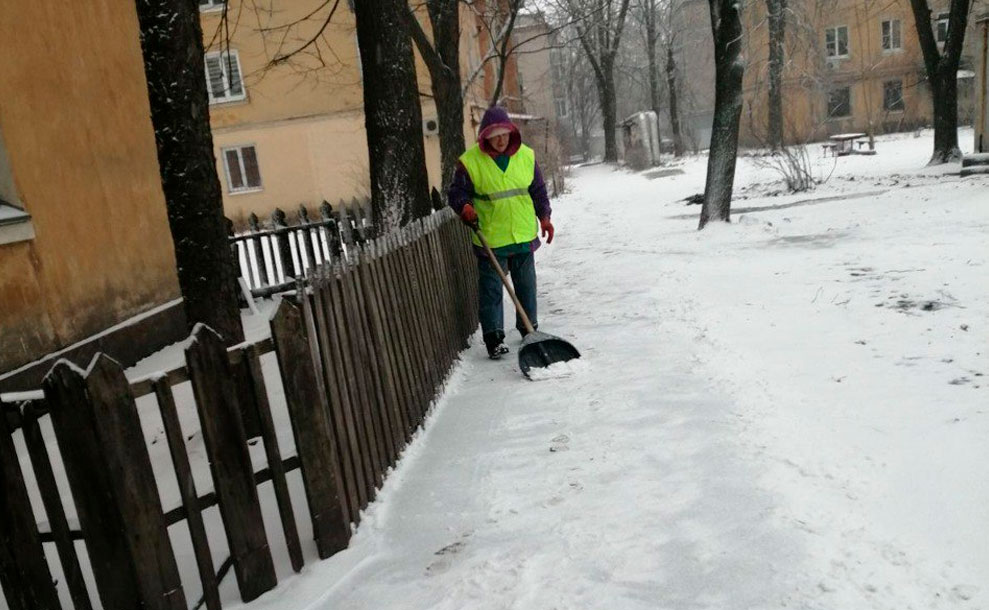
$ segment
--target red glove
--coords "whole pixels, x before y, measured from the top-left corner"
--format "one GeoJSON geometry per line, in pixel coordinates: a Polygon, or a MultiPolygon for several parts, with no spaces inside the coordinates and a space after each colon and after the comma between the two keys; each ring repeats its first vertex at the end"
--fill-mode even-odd
{"type": "Polygon", "coordinates": [[[554,227],[549,217],[544,218],[540,219],[540,224],[542,231],[542,237],[546,238],[546,243],[548,244],[552,243],[554,234],[554,227]]]}
{"type": "Polygon", "coordinates": [[[475,225],[478,221],[478,217],[476,211],[470,203],[466,203],[463,207],[460,214],[461,219],[468,225],[475,225]]]}

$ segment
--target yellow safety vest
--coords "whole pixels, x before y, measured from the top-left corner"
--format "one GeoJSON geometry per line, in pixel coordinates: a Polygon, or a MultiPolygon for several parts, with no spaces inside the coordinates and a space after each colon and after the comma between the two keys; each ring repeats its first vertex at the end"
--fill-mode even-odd
{"type": "MultiPolygon", "coordinates": [[[[501,170],[490,155],[480,150],[477,144],[460,156],[460,161],[467,170],[474,187],[473,205],[477,213],[481,230],[492,248],[530,242],[536,238],[538,233],[538,224],[532,199],[527,191],[535,176],[535,156],[532,149],[524,145],[513,155],[505,171],[501,170]]],[[[476,234],[473,238],[475,244],[481,246],[476,234]]]]}

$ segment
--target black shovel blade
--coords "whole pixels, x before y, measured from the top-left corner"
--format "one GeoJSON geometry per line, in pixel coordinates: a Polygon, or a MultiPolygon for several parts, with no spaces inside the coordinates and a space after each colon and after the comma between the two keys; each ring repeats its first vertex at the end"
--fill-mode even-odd
{"type": "Polygon", "coordinates": [[[570,343],[558,337],[536,331],[528,334],[524,338],[518,354],[520,369],[527,377],[531,368],[544,368],[556,363],[569,361],[580,357],[578,350],[570,343]]]}

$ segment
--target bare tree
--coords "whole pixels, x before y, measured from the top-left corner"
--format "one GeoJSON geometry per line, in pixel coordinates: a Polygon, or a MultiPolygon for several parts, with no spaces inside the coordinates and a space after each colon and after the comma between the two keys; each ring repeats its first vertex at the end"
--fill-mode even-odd
{"type": "Polygon", "coordinates": [[[660,32],[657,22],[658,18],[657,11],[657,0],[640,0],[639,8],[641,13],[645,38],[645,48],[647,57],[649,94],[651,108],[656,115],[660,117],[661,109],[660,89],[657,56],[657,48],[659,40],[660,32]]]}
{"type": "Polygon", "coordinates": [[[571,127],[574,140],[579,142],[582,155],[585,159],[589,157],[591,152],[590,133],[594,125],[598,122],[600,108],[596,100],[596,87],[593,73],[585,55],[580,49],[567,48],[564,57],[563,69],[565,78],[565,87],[568,106],[571,110],[571,127]]]}
{"type": "Polygon", "coordinates": [[[939,50],[932,26],[931,10],[926,0],[910,0],[933,101],[934,127],[934,148],[930,165],[955,161],[961,157],[957,136],[958,110],[957,76],[968,19],[971,0],[951,0],[943,51],[939,50]]]}
{"type": "Polygon", "coordinates": [[[431,41],[416,16],[414,6],[406,14],[406,22],[410,33],[430,73],[432,92],[436,107],[439,126],[443,191],[454,173],[458,159],[465,149],[464,128],[464,97],[462,88],[460,68],[460,0],[426,0],[425,4],[433,36],[431,41]]]}
{"type": "Polygon", "coordinates": [[[604,131],[605,152],[604,162],[617,162],[617,144],[616,140],[617,110],[615,79],[615,60],[621,41],[630,0],[566,0],[566,7],[575,23],[578,38],[594,73],[599,97],[604,131]]]}
{"type": "Polygon", "coordinates": [[[674,46],[675,36],[671,33],[666,42],[666,60],[665,67],[668,91],[669,114],[674,143],[674,155],[678,157],[685,155],[685,148],[680,117],[679,103],[680,99],[680,85],[677,79],[678,70],[675,57],[674,46]]]}
{"type": "Polygon", "coordinates": [[[197,3],[186,0],[137,0],[142,48],[161,177],[176,257],[178,276],[188,324],[205,323],[222,335],[228,345],[244,341],[232,253],[227,238],[220,184],[216,169],[205,78],[203,37],[197,3]]]}
{"type": "Polygon", "coordinates": [[[730,222],[730,208],[737,157],[738,140],[742,103],[742,89],[744,66],[741,54],[742,40],[741,7],[737,0],[709,0],[709,4],[714,45],[716,83],[715,106],[704,198],[699,225],[701,230],[712,220],[730,222]]]}
{"type": "Polygon", "coordinates": [[[416,218],[430,214],[431,208],[423,142],[422,116],[411,41],[406,30],[407,0],[361,0],[355,3],[358,45],[361,57],[365,114],[372,190],[372,206],[381,216],[385,230],[405,224],[416,218]]]}
{"type": "Polygon", "coordinates": [[[783,84],[783,73],[785,58],[784,48],[787,5],[787,0],[766,0],[768,15],[769,49],[768,128],[768,135],[769,145],[772,150],[780,150],[784,147],[783,84]]]}

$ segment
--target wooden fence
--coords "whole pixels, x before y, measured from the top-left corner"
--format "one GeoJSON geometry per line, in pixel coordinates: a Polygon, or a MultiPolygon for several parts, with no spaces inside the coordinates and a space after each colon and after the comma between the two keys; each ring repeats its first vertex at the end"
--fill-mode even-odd
{"type": "Polygon", "coordinates": [[[366,242],[376,236],[376,227],[372,217],[370,201],[353,199],[349,204],[341,200],[334,209],[326,200],[319,206],[319,219],[310,218],[310,212],[304,205],[300,205],[296,215],[296,223],[291,225],[284,211],[277,209],[273,212],[267,227],[263,227],[257,215],[252,213],[248,219],[249,231],[230,236],[230,243],[240,276],[244,279],[253,296],[263,297],[292,288],[296,278],[306,277],[315,267],[328,261],[345,257],[348,249],[366,242]]]}
{"type": "Polygon", "coordinates": [[[196,602],[186,595],[167,526],[186,522],[207,610],[220,609],[219,582],[203,516],[205,508],[218,506],[241,599],[248,602],[276,586],[277,579],[257,485],[271,481],[291,566],[297,573],[304,561],[291,492],[285,473],[299,469],[317,554],[322,559],[346,548],[354,525],[423,419],[476,325],[476,270],[465,229],[447,209],[393,234],[354,246],[347,257],[328,256],[282,303],[271,321],[271,340],[228,348],[210,328],[198,325],[185,349],[185,365],[144,380],[129,381],[118,363],[99,353],[86,371],[61,360],[44,380],[43,396],[17,403],[17,421],[0,418],[0,581],[10,610],[61,609],[43,543],[56,553],[64,576],[61,583],[76,610],[93,608],[91,598],[98,598],[104,608],[186,609],[196,602]],[[155,474],[135,400],[153,395],[160,415],[178,491],[176,506],[161,506],[162,479],[155,474]],[[279,446],[262,358],[274,351],[296,454],[285,458],[279,446]],[[206,493],[196,488],[180,413],[196,410],[214,489],[206,493]],[[262,440],[268,467],[256,472],[249,453],[249,438],[262,440]],[[48,524],[43,534],[30,499],[29,483],[36,485],[48,524]],[[177,404],[173,387],[190,380],[194,404],[177,404]],[[59,489],[51,455],[61,456],[69,489],[59,489]],[[56,447],[47,444],[39,423],[49,417],[56,447]],[[74,506],[79,525],[71,525],[63,506],[74,506]],[[82,565],[90,565],[95,595],[88,588],[82,565]],[[73,541],[84,540],[87,559],[82,563],[73,541]]]}

